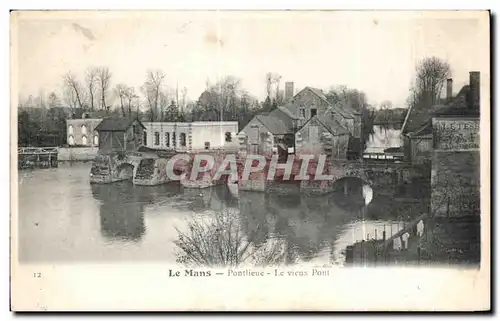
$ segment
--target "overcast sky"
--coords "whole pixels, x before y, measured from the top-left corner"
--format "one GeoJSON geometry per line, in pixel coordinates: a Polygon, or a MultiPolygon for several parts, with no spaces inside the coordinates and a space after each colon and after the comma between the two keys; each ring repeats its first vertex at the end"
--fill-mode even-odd
{"type": "Polygon", "coordinates": [[[396,106],[402,106],[406,100],[417,61],[427,56],[437,56],[448,61],[452,68],[455,92],[468,81],[468,72],[483,68],[478,48],[484,48],[484,37],[478,37],[478,32],[485,31],[474,13],[453,15],[440,13],[423,16],[417,13],[405,12],[376,13],[370,12],[209,12],[145,12],[125,13],[121,12],[95,13],[30,13],[20,15],[13,33],[13,48],[17,48],[18,88],[22,96],[37,95],[42,89],[47,95],[52,91],[61,92],[62,75],[70,70],[83,80],[84,70],[90,66],[108,66],[112,73],[112,85],[123,83],[139,88],[144,81],[147,69],[161,69],[167,74],[166,83],[172,87],[187,87],[189,99],[196,99],[204,89],[207,78],[214,83],[218,76],[233,75],[242,79],[242,87],[262,100],[265,96],[265,73],[271,71],[282,75],[282,89],[285,81],[294,81],[296,88],[310,86],[326,89],[331,86],[344,85],[364,91],[370,103],[377,104],[388,99],[396,106]]]}

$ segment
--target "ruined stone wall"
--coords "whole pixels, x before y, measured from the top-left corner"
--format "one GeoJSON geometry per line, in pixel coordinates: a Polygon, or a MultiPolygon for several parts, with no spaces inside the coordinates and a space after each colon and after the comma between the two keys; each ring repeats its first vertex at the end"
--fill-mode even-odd
{"type": "Polygon", "coordinates": [[[432,157],[431,183],[432,187],[431,207],[434,215],[443,217],[480,216],[480,165],[479,142],[479,119],[441,119],[433,118],[433,125],[435,145],[432,157]]]}

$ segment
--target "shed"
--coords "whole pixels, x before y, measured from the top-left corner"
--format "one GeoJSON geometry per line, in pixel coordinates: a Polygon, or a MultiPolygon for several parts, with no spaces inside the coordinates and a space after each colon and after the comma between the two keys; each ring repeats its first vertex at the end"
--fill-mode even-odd
{"type": "Polygon", "coordinates": [[[123,118],[104,118],[95,129],[99,135],[99,152],[133,151],[144,145],[144,139],[143,141],[145,127],[137,118],[125,117],[123,118]]]}

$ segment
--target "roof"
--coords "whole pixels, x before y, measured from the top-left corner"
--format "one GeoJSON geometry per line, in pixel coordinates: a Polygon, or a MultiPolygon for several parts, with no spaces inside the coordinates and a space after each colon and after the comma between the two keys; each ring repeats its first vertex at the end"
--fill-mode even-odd
{"type": "Polygon", "coordinates": [[[420,131],[424,125],[431,121],[432,116],[436,115],[445,116],[465,116],[479,117],[479,110],[470,108],[469,97],[470,89],[469,85],[464,85],[457,95],[443,104],[439,104],[435,105],[430,108],[418,109],[411,106],[405,118],[402,130],[403,134],[411,133],[419,130],[419,135],[423,134],[420,131]]]}
{"type": "Polygon", "coordinates": [[[305,87],[305,89],[307,89],[323,100],[328,104],[330,108],[329,109],[341,115],[342,117],[347,118],[355,118],[352,116],[356,113],[347,104],[333,103],[330,102],[325,95],[321,89],[310,87],[305,87]]]}
{"type": "Polygon", "coordinates": [[[278,110],[285,114],[292,119],[300,119],[290,111],[290,108],[294,108],[294,105],[290,102],[282,106],[278,106],[276,110],[278,110]]]}
{"type": "Polygon", "coordinates": [[[262,123],[272,134],[278,135],[287,134],[291,134],[293,133],[293,129],[287,122],[282,119],[281,119],[275,115],[255,115],[256,119],[262,123]]]}
{"type": "Polygon", "coordinates": [[[402,129],[402,133],[405,134],[413,132],[419,129],[431,119],[430,113],[430,109],[424,108],[415,108],[415,106],[410,106],[405,118],[402,129]]]}
{"type": "Polygon", "coordinates": [[[342,124],[337,121],[332,117],[325,117],[319,118],[318,116],[318,121],[333,135],[338,135],[349,134],[349,132],[342,124]]]}
{"type": "Polygon", "coordinates": [[[304,88],[307,89],[308,89],[318,96],[324,100],[328,102],[327,98],[324,94],[322,90],[317,88],[307,86],[307,87],[304,88]]]}
{"type": "Polygon", "coordinates": [[[138,119],[130,117],[123,117],[121,118],[106,118],[101,121],[96,127],[95,130],[98,131],[126,131],[136,120],[144,129],[145,127],[144,126],[138,119]]]}
{"type": "Polygon", "coordinates": [[[312,117],[308,120],[304,124],[299,130],[305,127],[309,124],[311,120],[315,119],[316,120],[328,130],[331,134],[336,136],[340,135],[349,134],[349,131],[343,126],[338,122],[331,117],[325,117],[319,118],[317,115],[312,117]]]}
{"type": "Polygon", "coordinates": [[[431,121],[427,121],[422,127],[415,131],[410,134],[413,136],[424,136],[432,134],[432,123],[431,121]]]}
{"type": "Polygon", "coordinates": [[[477,109],[471,108],[470,103],[470,86],[466,84],[459,92],[454,99],[446,104],[437,105],[433,106],[431,113],[432,115],[447,116],[454,116],[463,117],[465,116],[478,117],[481,110],[477,109]]]}

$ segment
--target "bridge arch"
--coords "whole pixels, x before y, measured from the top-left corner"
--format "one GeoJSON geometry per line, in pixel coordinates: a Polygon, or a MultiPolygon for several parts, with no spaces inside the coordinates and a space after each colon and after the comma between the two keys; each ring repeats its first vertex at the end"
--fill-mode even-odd
{"type": "Polygon", "coordinates": [[[132,180],[134,176],[134,171],[135,167],[134,164],[127,162],[123,162],[117,166],[116,172],[117,174],[117,178],[120,180],[132,180]]]}
{"type": "Polygon", "coordinates": [[[334,180],[333,185],[333,190],[337,195],[343,199],[342,202],[358,203],[365,206],[369,205],[373,199],[373,192],[372,183],[366,178],[358,176],[341,176],[334,180]]]}

